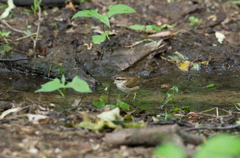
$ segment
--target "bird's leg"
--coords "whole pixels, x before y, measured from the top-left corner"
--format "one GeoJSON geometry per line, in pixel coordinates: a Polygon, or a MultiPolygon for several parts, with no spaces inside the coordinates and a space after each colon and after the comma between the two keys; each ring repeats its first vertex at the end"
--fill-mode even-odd
{"type": "Polygon", "coordinates": [[[129,94],[123,99],[123,100],[127,99],[129,95],[129,94]]]}
{"type": "Polygon", "coordinates": [[[135,101],[136,97],[136,93],[135,91],[133,101],[135,101]]]}

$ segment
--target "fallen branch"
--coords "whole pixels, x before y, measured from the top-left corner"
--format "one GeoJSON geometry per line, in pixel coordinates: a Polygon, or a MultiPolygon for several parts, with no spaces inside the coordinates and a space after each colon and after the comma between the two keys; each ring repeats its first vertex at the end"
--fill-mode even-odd
{"type": "MultiPolygon", "coordinates": [[[[107,144],[118,145],[138,146],[140,145],[149,146],[155,146],[167,141],[172,141],[176,143],[177,143],[177,138],[176,132],[179,128],[179,126],[177,125],[171,125],[167,126],[162,126],[154,128],[134,129],[135,128],[127,129],[111,133],[107,133],[105,136],[104,140],[107,144]]],[[[178,143],[182,144],[181,141],[178,143]]]]}

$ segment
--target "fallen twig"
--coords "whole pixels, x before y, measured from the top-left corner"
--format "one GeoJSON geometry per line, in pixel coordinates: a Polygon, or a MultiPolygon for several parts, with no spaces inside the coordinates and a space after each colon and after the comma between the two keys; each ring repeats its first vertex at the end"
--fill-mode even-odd
{"type": "Polygon", "coordinates": [[[183,129],[183,131],[187,131],[198,130],[202,130],[206,129],[211,130],[221,130],[232,129],[240,127],[240,125],[238,124],[235,125],[222,127],[210,126],[195,127],[186,129],[183,129]]]}
{"type": "Polygon", "coordinates": [[[0,59],[0,62],[14,62],[24,60],[30,60],[30,58],[26,58],[28,59],[0,59]]]}
{"type": "Polygon", "coordinates": [[[34,33],[20,38],[15,39],[18,41],[29,37],[37,34],[38,33],[34,33]]]}
{"type": "Polygon", "coordinates": [[[0,19],[1,22],[4,23],[7,27],[16,32],[22,33],[27,35],[28,36],[33,40],[34,40],[30,33],[26,32],[28,31],[23,31],[16,29],[12,27],[4,20],[0,19]]]}

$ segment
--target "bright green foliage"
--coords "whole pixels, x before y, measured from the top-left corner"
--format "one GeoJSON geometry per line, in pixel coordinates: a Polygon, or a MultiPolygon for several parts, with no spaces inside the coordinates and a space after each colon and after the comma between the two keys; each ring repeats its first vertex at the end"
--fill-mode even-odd
{"type": "Polygon", "coordinates": [[[180,108],[175,108],[174,107],[173,112],[177,112],[181,110],[180,108]]]}
{"type": "Polygon", "coordinates": [[[96,35],[92,36],[93,42],[95,44],[99,44],[107,39],[105,38],[108,38],[110,40],[108,36],[108,35],[110,31],[108,31],[100,35],[96,35]]]}
{"type": "Polygon", "coordinates": [[[100,107],[101,108],[105,107],[105,101],[104,103],[103,98],[102,100],[101,97],[99,102],[93,102],[94,106],[98,108],[100,107]]]}
{"type": "Polygon", "coordinates": [[[73,82],[68,83],[65,87],[67,88],[71,88],[78,92],[83,93],[90,93],[92,92],[90,88],[89,87],[87,82],[81,79],[80,80],[78,76],[75,76],[72,81],[73,82]]]}
{"type": "Polygon", "coordinates": [[[182,107],[182,111],[183,110],[186,112],[190,112],[192,109],[188,106],[184,106],[186,107],[182,107]]]}
{"type": "Polygon", "coordinates": [[[65,86],[63,83],[62,84],[58,78],[55,78],[55,79],[46,83],[42,85],[41,84],[42,88],[40,89],[35,91],[35,93],[38,92],[51,92],[57,90],[61,88],[64,88],[65,86]]]}
{"type": "Polygon", "coordinates": [[[239,4],[240,2],[240,1],[229,1],[230,3],[239,4]]]}
{"type": "Polygon", "coordinates": [[[78,76],[75,76],[72,81],[73,82],[71,82],[66,85],[65,84],[65,78],[63,74],[62,80],[62,84],[58,78],[56,78],[52,81],[50,81],[42,85],[41,84],[42,88],[40,89],[35,91],[35,93],[38,92],[50,92],[61,89],[61,88],[65,89],[66,88],[71,88],[78,92],[83,93],[87,93],[92,92],[88,85],[86,81],[83,80],[78,78],[78,76]]]}
{"type": "MultiPolygon", "coordinates": [[[[240,142],[240,138],[233,135],[227,134],[220,134],[218,135],[213,137],[207,140],[206,143],[202,144],[200,148],[197,149],[199,149],[193,157],[194,158],[239,158],[240,156],[240,145],[239,147],[240,142]]],[[[156,148],[154,152],[154,156],[158,158],[162,157],[167,158],[186,158],[186,156],[183,150],[174,144],[172,143],[166,143],[156,148]]]]}
{"type": "Polygon", "coordinates": [[[154,156],[156,156],[158,158],[164,158],[162,157],[167,158],[186,158],[186,156],[182,149],[176,145],[172,143],[168,143],[164,144],[160,146],[157,147],[154,152],[154,156]]]}
{"type": "MultiPolygon", "coordinates": [[[[109,11],[106,16],[106,13],[103,13],[102,15],[98,13],[98,9],[92,10],[83,10],[76,13],[72,18],[73,19],[77,17],[94,17],[98,19],[104,24],[106,24],[110,29],[110,25],[109,18],[113,15],[117,14],[130,13],[135,13],[136,11],[130,7],[127,6],[122,4],[117,4],[119,5],[110,5],[109,7],[109,11]]],[[[109,32],[106,32],[101,35],[97,35],[93,36],[92,35],[93,41],[95,44],[99,44],[107,39],[106,38],[106,37],[110,40],[108,36],[109,32]]],[[[103,29],[105,32],[104,28],[103,29]]]]}
{"type": "MultiPolygon", "coordinates": [[[[33,6],[31,6],[31,8],[34,13],[34,15],[36,15],[38,7],[37,0],[33,0],[33,6]]],[[[42,0],[39,0],[38,3],[40,4],[42,0]]]]}
{"type": "Polygon", "coordinates": [[[202,20],[194,17],[195,16],[191,16],[190,15],[189,20],[191,23],[188,25],[192,26],[197,23],[198,23],[202,22],[202,20]]]}
{"type": "Polygon", "coordinates": [[[130,13],[135,13],[136,11],[130,7],[122,4],[117,4],[119,5],[110,5],[109,8],[108,17],[104,12],[102,15],[98,13],[98,9],[92,10],[83,10],[76,13],[72,18],[72,19],[78,17],[94,17],[98,19],[102,22],[104,23],[110,28],[109,18],[113,15],[117,14],[130,13]]]}
{"type": "Polygon", "coordinates": [[[209,85],[205,87],[210,88],[214,86],[214,84],[209,84],[209,85]]]}
{"type": "Polygon", "coordinates": [[[72,19],[78,17],[94,17],[98,19],[102,22],[105,23],[110,29],[110,25],[109,20],[106,14],[105,13],[101,15],[102,14],[98,14],[98,9],[94,10],[85,10],[77,12],[72,18],[72,19]]]}
{"type": "Polygon", "coordinates": [[[130,105],[126,103],[121,101],[120,99],[120,95],[118,95],[117,104],[116,106],[120,108],[124,108],[123,109],[129,110],[130,106],[130,105]]]}
{"type": "Polygon", "coordinates": [[[211,138],[204,144],[202,146],[196,153],[194,157],[195,158],[239,158],[240,156],[240,138],[232,135],[225,134],[221,134],[211,138]]]}
{"type": "Polygon", "coordinates": [[[99,16],[100,21],[104,23],[110,28],[110,25],[109,20],[106,14],[104,12],[104,14],[99,16]]]}
{"type": "Polygon", "coordinates": [[[108,16],[109,18],[114,15],[118,14],[131,13],[136,13],[136,11],[132,8],[126,5],[122,4],[117,4],[119,5],[110,5],[109,8],[108,16]]]}
{"type": "Polygon", "coordinates": [[[129,28],[136,30],[143,30],[145,26],[146,25],[136,25],[138,24],[129,26],[129,28]]]}
{"type": "Polygon", "coordinates": [[[94,10],[83,10],[76,13],[72,18],[73,19],[77,17],[94,17],[99,18],[100,13],[99,15],[98,13],[98,9],[94,10]]]}

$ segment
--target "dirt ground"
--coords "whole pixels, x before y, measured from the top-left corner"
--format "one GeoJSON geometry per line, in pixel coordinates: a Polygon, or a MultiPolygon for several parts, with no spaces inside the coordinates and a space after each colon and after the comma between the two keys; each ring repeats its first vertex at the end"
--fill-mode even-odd
{"type": "MultiPolygon", "coordinates": [[[[0,28],[5,31],[12,31],[7,38],[0,37],[1,45],[1,80],[9,80],[9,77],[4,76],[7,71],[51,79],[65,75],[67,81],[71,81],[73,77],[77,75],[88,83],[92,90],[97,92],[106,81],[111,81],[113,76],[117,74],[142,77],[146,82],[145,87],[158,88],[165,92],[173,85],[182,82],[187,85],[191,80],[193,85],[201,88],[190,91],[197,91],[208,83],[211,77],[221,85],[219,92],[211,92],[210,96],[201,99],[205,92],[200,93],[195,100],[196,104],[210,102],[215,105],[221,104],[221,100],[215,98],[222,98],[224,105],[235,104],[239,95],[238,88],[238,74],[240,65],[239,42],[240,21],[239,6],[227,1],[207,0],[185,0],[169,2],[162,0],[117,1],[113,0],[104,1],[92,0],[87,0],[83,2],[78,1],[73,3],[60,4],[42,5],[42,11],[39,38],[36,44],[36,58],[33,53],[33,42],[31,38],[22,38],[23,34],[13,30],[13,28],[24,31],[28,30],[31,34],[36,33],[39,19],[38,15],[34,15],[29,5],[18,6],[12,10],[9,16],[4,19],[12,28],[1,21],[0,28]],[[87,17],[71,19],[77,11],[84,10],[98,9],[101,14],[107,11],[109,5],[125,4],[135,9],[137,13],[125,14],[120,14],[110,19],[111,28],[105,27],[106,31],[110,31],[110,42],[106,40],[100,44],[93,44],[91,35],[98,35],[103,29],[99,19],[87,17]],[[191,71],[191,64],[180,70],[178,59],[169,57],[174,56],[174,52],[178,52],[192,63],[196,63],[200,68],[196,74],[191,71]],[[163,27],[160,34],[153,30],[147,31],[130,29],[129,26],[137,24],[161,26],[165,24],[173,26],[172,28],[163,27]],[[133,47],[134,43],[149,38],[156,42],[145,42],[133,47]],[[226,36],[221,44],[216,36],[216,32],[226,36]],[[189,21],[189,17],[198,18],[198,22],[189,21]],[[220,91],[229,88],[233,88],[226,93],[220,93],[220,91]],[[178,81],[181,75],[185,77],[185,81],[178,81]],[[3,49],[8,45],[12,49],[3,49]],[[161,78],[162,83],[158,84],[161,78]]],[[[107,128],[95,131],[75,126],[88,118],[93,122],[97,120],[96,115],[106,110],[95,108],[91,102],[81,102],[78,107],[63,110],[50,105],[50,102],[64,104],[62,100],[48,101],[44,95],[33,98],[22,91],[34,92],[40,86],[40,82],[32,81],[32,88],[27,90],[22,87],[18,91],[5,86],[8,84],[2,81],[0,109],[1,116],[0,132],[2,136],[0,140],[0,157],[53,157],[62,158],[66,157],[107,158],[123,157],[136,158],[146,158],[153,157],[153,152],[158,144],[169,141],[173,142],[185,150],[188,157],[192,157],[197,147],[207,138],[221,129],[215,129],[186,132],[180,130],[188,128],[195,128],[200,124],[208,126],[214,125],[219,127],[223,124],[231,130],[230,134],[239,130],[234,127],[239,116],[235,108],[234,114],[225,106],[221,107],[220,114],[229,116],[221,120],[213,114],[206,115],[197,113],[190,113],[183,110],[174,115],[171,107],[167,110],[171,116],[164,122],[164,116],[156,124],[153,117],[157,114],[165,114],[165,111],[156,106],[149,111],[141,110],[134,111],[134,107],[129,111],[121,110],[121,117],[129,113],[135,120],[145,122],[146,127],[141,129],[119,129],[107,128]],[[45,116],[34,121],[30,114],[45,116]],[[155,136],[156,130],[165,136],[161,139],[155,136]],[[10,109],[16,110],[5,115],[4,112],[10,109]],[[131,137],[138,132],[136,138],[131,137]],[[198,136],[201,132],[202,136],[198,136]]],[[[182,94],[188,94],[179,99],[183,100],[189,97],[195,98],[189,92],[189,88],[181,87],[182,94]]],[[[21,76],[17,79],[12,78],[18,86],[22,85],[21,76]]],[[[6,4],[0,4],[0,13],[6,8],[6,4]]],[[[138,96],[143,97],[148,94],[142,93],[138,96]]],[[[90,94],[90,101],[95,101],[90,94]]],[[[158,96],[155,92],[150,96],[158,96]]],[[[145,101],[145,105],[153,103],[145,101]]],[[[161,95],[160,99],[164,99],[164,95],[161,95]]],[[[74,94],[73,99],[78,95],[74,94]]]]}

